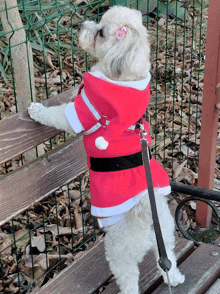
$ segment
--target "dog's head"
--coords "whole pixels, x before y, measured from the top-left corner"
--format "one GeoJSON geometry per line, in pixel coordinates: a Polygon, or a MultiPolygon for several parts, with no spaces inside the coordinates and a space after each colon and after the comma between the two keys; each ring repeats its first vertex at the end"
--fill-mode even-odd
{"type": "Polygon", "coordinates": [[[150,49],[147,30],[142,23],[142,15],[139,11],[125,7],[119,6],[114,6],[107,11],[102,17],[101,21],[98,24],[93,21],[86,21],[79,26],[79,42],[81,47],[87,52],[99,59],[98,67],[108,78],[116,80],[138,80],[145,77],[146,73],[150,68],[150,60],[149,62],[150,49]]]}

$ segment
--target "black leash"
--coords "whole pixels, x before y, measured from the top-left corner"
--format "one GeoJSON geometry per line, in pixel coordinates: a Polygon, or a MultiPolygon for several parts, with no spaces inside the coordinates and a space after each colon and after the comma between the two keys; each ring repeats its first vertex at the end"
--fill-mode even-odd
{"type": "Polygon", "coordinates": [[[141,131],[140,131],[142,138],[141,137],[142,151],[142,155],[143,161],[145,168],[147,183],[148,187],[148,191],[150,202],[152,214],[153,222],[157,243],[159,254],[159,258],[158,262],[161,268],[166,272],[168,281],[169,291],[172,294],[168,273],[172,265],[170,260],[168,259],[166,251],[159,221],[156,205],[155,197],[152,179],[150,165],[150,158],[149,149],[147,146],[148,141],[145,137],[147,133],[144,129],[143,125],[139,125],[141,126],[141,131]]]}

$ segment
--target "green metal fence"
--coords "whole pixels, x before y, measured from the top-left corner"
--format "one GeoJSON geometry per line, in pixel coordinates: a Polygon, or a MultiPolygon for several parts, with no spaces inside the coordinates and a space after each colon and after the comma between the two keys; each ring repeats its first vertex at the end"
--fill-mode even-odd
{"type": "MultiPolygon", "coordinates": [[[[136,1],[126,0],[110,1],[66,0],[20,0],[16,2],[7,0],[0,2],[0,14],[2,22],[0,28],[0,117],[4,118],[20,110],[32,100],[42,101],[81,83],[83,74],[96,61],[93,57],[84,53],[78,46],[77,25],[86,19],[93,19],[98,21],[110,5],[121,4],[138,9],[142,12],[144,21],[150,33],[151,45],[151,101],[147,111],[147,116],[151,126],[152,144],[153,155],[163,164],[172,179],[192,184],[196,183],[200,141],[201,111],[206,37],[208,0],[175,1],[159,0],[142,0],[136,1]],[[14,49],[22,45],[28,57],[26,64],[28,78],[16,81],[14,49]],[[10,10],[18,9],[22,23],[16,26],[10,20],[10,10]],[[30,92],[26,103],[19,105],[19,96],[25,83],[30,92]],[[15,42],[13,37],[25,30],[22,40],[15,42]],[[3,29],[3,15],[7,21],[9,30],[3,29]],[[32,68],[30,57],[33,57],[34,76],[31,72],[32,68]]],[[[67,266],[84,249],[94,243],[96,238],[102,234],[98,228],[96,222],[89,212],[89,175],[84,174],[42,201],[33,205],[29,210],[3,225],[0,229],[0,293],[27,293],[35,285],[41,286],[58,271],[67,266]]],[[[14,170],[25,162],[25,155],[0,166],[0,177],[14,170]]],[[[44,149],[49,150],[67,140],[65,134],[45,143],[44,149]]]]}

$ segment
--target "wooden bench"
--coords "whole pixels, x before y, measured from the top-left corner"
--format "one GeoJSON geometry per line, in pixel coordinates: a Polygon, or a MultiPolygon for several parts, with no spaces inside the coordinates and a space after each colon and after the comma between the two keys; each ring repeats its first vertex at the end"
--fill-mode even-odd
{"type": "MultiPolygon", "coordinates": [[[[58,276],[40,289],[39,294],[54,294],[65,293],[84,294],[101,293],[97,291],[103,287],[104,289],[103,294],[115,294],[119,292],[119,289],[115,282],[107,283],[112,277],[107,261],[105,259],[103,242],[102,241],[86,253],[80,258],[58,275],[58,276]]],[[[216,280],[220,277],[220,248],[205,244],[202,244],[199,248],[195,249],[192,242],[182,238],[179,238],[175,248],[180,270],[186,275],[186,279],[185,283],[173,289],[173,294],[200,294],[204,293],[211,294],[216,294],[220,293],[220,281],[216,280]],[[211,256],[212,252],[218,252],[218,256],[211,256]]],[[[141,293],[147,293],[160,294],[158,293],[168,294],[168,288],[163,282],[161,277],[157,269],[155,260],[153,254],[148,253],[140,265],[140,279],[139,281],[141,293]]]]}
{"type": "MultiPolygon", "coordinates": [[[[84,151],[82,136],[78,136],[52,151],[45,154],[33,161],[19,168],[19,169],[0,178],[0,223],[1,225],[18,213],[25,210],[33,203],[42,199],[64,185],[68,183],[87,170],[85,149],[84,151]]],[[[57,293],[66,293],[82,294],[97,293],[110,294],[118,293],[119,289],[113,279],[106,260],[105,261],[103,241],[101,241],[90,250],[86,251],[83,256],[78,259],[40,289],[37,293],[57,293]]],[[[186,282],[178,287],[173,289],[173,293],[183,294],[197,294],[201,293],[213,294],[220,293],[220,287],[219,283],[220,273],[220,247],[210,245],[202,244],[199,248],[195,248],[192,242],[182,238],[179,238],[176,245],[175,251],[177,255],[179,267],[186,276],[186,282]]],[[[61,133],[55,129],[38,124],[29,118],[27,111],[15,115],[0,121],[0,163],[4,163],[11,159],[44,142],[50,138],[61,133]]],[[[140,265],[140,285],[141,293],[168,293],[168,287],[164,285],[161,277],[157,269],[153,254],[148,253],[140,265]]],[[[44,104],[49,106],[71,101],[79,89],[75,88],[67,91],[52,99],[45,101],[44,104]]]]}
{"type": "MultiPolygon", "coordinates": [[[[49,152],[30,163],[20,168],[16,171],[2,178],[0,182],[0,205],[1,209],[0,218],[0,225],[4,223],[19,211],[23,211],[32,203],[45,197],[71,181],[88,169],[86,163],[86,154],[83,145],[82,135],[67,142],[63,145],[50,152],[49,152]]],[[[5,162],[15,157],[57,135],[62,133],[55,129],[41,125],[33,121],[29,116],[27,111],[15,115],[0,121],[0,164],[5,162]]],[[[71,101],[77,94],[79,88],[74,88],[44,102],[46,106],[58,105],[62,103],[71,101]]]]}

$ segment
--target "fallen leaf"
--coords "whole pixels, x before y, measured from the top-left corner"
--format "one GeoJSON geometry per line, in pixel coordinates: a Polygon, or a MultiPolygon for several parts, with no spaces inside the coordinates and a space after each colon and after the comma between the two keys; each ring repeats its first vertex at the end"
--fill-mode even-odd
{"type": "Polygon", "coordinates": [[[47,225],[47,229],[56,237],[57,237],[59,232],[59,235],[71,235],[73,232],[73,234],[77,234],[80,232],[76,229],[72,228],[72,229],[69,227],[64,227],[58,226],[57,228],[57,225],[53,224],[49,225],[47,225]]]}
{"type": "Polygon", "coordinates": [[[70,190],[69,193],[70,198],[74,200],[80,197],[80,191],[78,190],[70,190]]]}
{"type": "MultiPolygon", "coordinates": [[[[29,242],[30,239],[29,234],[29,230],[27,229],[22,229],[16,232],[15,233],[16,246],[18,247],[22,247],[24,245],[29,242]]],[[[33,235],[33,231],[31,234],[33,235]]]]}
{"type": "Polygon", "coordinates": [[[186,159],[182,164],[178,165],[174,170],[174,179],[175,179],[179,176],[182,171],[184,166],[186,165],[187,161],[186,159]]]}
{"type": "Polygon", "coordinates": [[[12,240],[8,238],[5,238],[5,239],[1,246],[0,247],[1,255],[10,255],[12,251],[12,247],[10,245],[12,244],[12,240]]]}
{"type": "Polygon", "coordinates": [[[83,228],[82,215],[82,213],[79,213],[77,209],[75,209],[74,212],[76,227],[76,228],[80,230],[81,229],[83,228]]]}
{"type": "Polygon", "coordinates": [[[43,252],[45,249],[45,240],[44,235],[39,235],[41,236],[33,236],[31,240],[31,243],[32,247],[37,247],[37,249],[41,252],[43,252]]]}
{"type": "Polygon", "coordinates": [[[190,207],[194,210],[196,210],[196,201],[190,201],[189,203],[190,207]]]}

